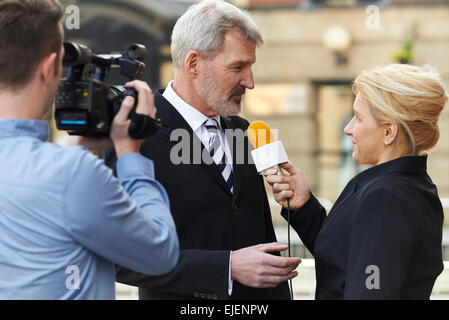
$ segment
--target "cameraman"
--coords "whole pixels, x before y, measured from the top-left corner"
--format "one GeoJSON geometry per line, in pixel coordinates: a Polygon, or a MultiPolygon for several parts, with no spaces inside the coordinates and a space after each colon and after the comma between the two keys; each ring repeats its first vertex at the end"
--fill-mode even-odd
{"type": "MultiPolygon", "coordinates": [[[[63,10],[58,0],[1,0],[0,6],[0,299],[115,299],[114,264],[124,265],[136,271],[156,275],[168,273],[178,261],[179,246],[174,223],[170,214],[167,193],[154,178],[153,162],[138,154],[142,141],[129,138],[127,117],[133,105],[133,98],[127,97],[113,122],[110,137],[119,158],[117,165],[118,179],[114,178],[112,171],[87,150],[79,146],[62,147],[46,142],[49,135],[48,123],[41,120],[54,99],[61,76],[63,51],[62,46],[63,32],[60,22],[63,10]]],[[[151,90],[143,81],[133,81],[126,85],[138,91],[137,112],[155,117],[156,111],[151,90]]]]}

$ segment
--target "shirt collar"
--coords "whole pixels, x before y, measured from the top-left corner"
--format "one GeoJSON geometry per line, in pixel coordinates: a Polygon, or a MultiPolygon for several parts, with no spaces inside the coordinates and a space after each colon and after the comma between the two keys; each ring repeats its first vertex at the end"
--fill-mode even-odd
{"type": "Polygon", "coordinates": [[[375,166],[365,170],[355,177],[357,181],[359,183],[367,182],[383,174],[395,172],[399,172],[409,174],[426,174],[427,166],[427,154],[422,156],[407,156],[398,158],[375,166]]]}
{"type": "Polygon", "coordinates": [[[0,138],[5,138],[25,136],[30,137],[36,138],[42,141],[47,141],[49,137],[49,130],[48,123],[42,120],[24,119],[11,119],[0,119],[0,138]]]}
{"type": "MultiPolygon", "coordinates": [[[[173,80],[169,82],[169,83],[163,93],[163,97],[176,109],[190,126],[194,132],[198,130],[204,123],[208,118],[208,117],[186,102],[173,90],[172,86],[173,80]]],[[[220,116],[218,115],[214,117],[220,125],[220,116]]]]}

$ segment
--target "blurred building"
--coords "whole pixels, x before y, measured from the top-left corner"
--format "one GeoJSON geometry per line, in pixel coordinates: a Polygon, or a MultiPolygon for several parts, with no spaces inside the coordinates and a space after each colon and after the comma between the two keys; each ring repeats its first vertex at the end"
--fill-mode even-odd
{"type": "MultiPolygon", "coordinates": [[[[144,44],[148,51],[145,61],[147,65],[142,78],[148,82],[154,87],[158,87],[160,80],[160,70],[164,67],[165,63],[171,60],[169,47],[171,31],[177,19],[188,8],[188,3],[182,3],[160,0],[61,0],[66,10],[68,20],[63,21],[66,41],[74,41],[86,45],[96,53],[106,53],[123,50],[125,45],[136,43],[144,44]],[[79,28],[73,27],[70,6],[76,6],[79,10],[79,28]]],[[[120,82],[126,80],[120,77],[118,70],[112,70],[111,77],[112,81],[120,82]]]]}

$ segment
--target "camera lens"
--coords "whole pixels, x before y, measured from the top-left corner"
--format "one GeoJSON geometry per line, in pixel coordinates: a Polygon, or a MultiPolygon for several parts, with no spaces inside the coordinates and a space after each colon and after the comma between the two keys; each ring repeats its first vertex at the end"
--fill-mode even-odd
{"type": "Polygon", "coordinates": [[[133,44],[128,47],[128,57],[132,59],[143,60],[145,57],[147,53],[147,51],[146,47],[140,44],[133,44]]]}
{"type": "Polygon", "coordinates": [[[90,49],[83,45],[69,42],[64,42],[64,49],[65,53],[63,59],[63,66],[72,66],[86,64],[90,62],[92,55],[92,53],[90,49]]]}

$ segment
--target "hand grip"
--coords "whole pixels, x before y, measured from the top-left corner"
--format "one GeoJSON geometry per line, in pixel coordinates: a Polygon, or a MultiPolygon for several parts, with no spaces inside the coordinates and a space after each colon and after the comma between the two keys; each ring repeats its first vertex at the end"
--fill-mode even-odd
{"type": "Polygon", "coordinates": [[[160,119],[155,119],[150,117],[146,115],[140,114],[136,112],[136,108],[138,103],[137,99],[138,95],[137,91],[133,89],[127,89],[120,93],[116,98],[114,106],[114,116],[118,111],[122,103],[126,96],[132,96],[134,99],[134,105],[128,117],[132,121],[128,129],[128,133],[130,137],[137,140],[142,139],[155,134],[160,129],[161,123],[160,119]]]}

